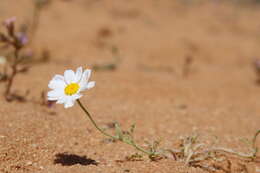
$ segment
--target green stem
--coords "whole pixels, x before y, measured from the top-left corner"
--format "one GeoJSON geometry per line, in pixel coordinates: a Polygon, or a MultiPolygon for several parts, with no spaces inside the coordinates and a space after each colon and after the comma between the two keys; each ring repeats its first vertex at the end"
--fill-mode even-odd
{"type": "Polygon", "coordinates": [[[260,133],[260,130],[258,130],[254,136],[252,142],[252,146],[254,150],[254,156],[255,158],[258,152],[258,147],[256,145],[256,141],[257,137],[260,133]]]}
{"type": "Polygon", "coordinates": [[[107,133],[99,127],[93,119],[89,112],[87,110],[82,104],[79,99],[77,101],[79,105],[86,114],[92,123],[96,128],[97,129],[103,134],[104,134],[104,135],[116,140],[119,139],[115,136],[113,136],[107,133]]]}
{"type": "Polygon", "coordinates": [[[102,129],[98,126],[90,114],[87,110],[82,104],[79,99],[77,101],[79,105],[86,114],[92,123],[96,128],[99,131],[106,136],[107,136],[115,140],[118,140],[122,142],[132,146],[138,150],[150,156],[151,155],[155,153],[152,153],[148,151],[147,151],[140,147],[133,141],[131,142],[123,140],[125,139],[120,139],[116,136],[111,135],[107,133],[102,129]]]}
{"type": "MultiPolygon", "coordinates": [[[[131,145],[134,147],[138,150],[150,156],[153,155],[154,153],[151,153],[151,152],[147,151],[137,145],[133,141],[132,143],[127,143],[127,144],[131,145]]],[[[126,142],[125,142],[126,143],[126,142]]]]}
{"type": "Polygon", "coordinates": [[[252,141],[253,141],[253,147],[255,147],[256,140],[258,135],[260,134],[260,130],[258,130],[255,134],[252,141]]]}

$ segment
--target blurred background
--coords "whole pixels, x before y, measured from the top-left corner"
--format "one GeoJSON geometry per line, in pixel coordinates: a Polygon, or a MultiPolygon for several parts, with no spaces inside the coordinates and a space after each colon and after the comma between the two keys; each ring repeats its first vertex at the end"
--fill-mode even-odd
{"type": "MultiPolygon", "coordinates": [[[[259,47],[260,43],[260,3],[256,0],[235,0],[231,1],[211,0],[163,0],[159,1],[135,0],[106,1],[102,0],[0,0],[0,21],[16,16],[16,30],[26,33],[29,41],[22,53],[27,57],[25,63],[31,69],[24,75],[18,75],[16,83],[19,88],[14,86],[14,90],[22,93],[30,92],[30,97],[36,100],[43,91],[47,91],[47,84],[53,74],[62,73],[66,69],[81,66],[95,70],[93,78],[97,81],[97,91],[91,92],[96,98],[89,104],[104,106],[103,111],[108,112],[107,107],[115,109],[116,115],[127,112],[136,116],[143,113],[143,117],[158,119],[157,114],[162,114],[164,118],[161,124],[154,120],[154,126],[174,126],[181,131],[189,131],[190,127],[206,129],[212,126],[220,132],[235,133],[238,125],[249,131],[237,132],[247,134],[255,130],[259,124],[259,105],[260,89],[258,84],[259,72],[257,61],[260,57],[259,47]],[[225,127],[220,128],[218,123],[226,123],[225,127]],[[225,121],[227,115],[233,120],[225,121]],[[176,106],[181,112],[176,111],[176,106]],[[169,117],[170,121],[165,122],[169,117]]],[[[12,56],[11,50],[3,45],[0,50],[1,56],[8,58],[12,56]]],[[[4,27],[0,27],[2,32],[6,32],[4,27]]],[[[2,70],[6,65],[1,65],[2,70]]]]}
{"type": "MultiPolygon", "coordinates": [[[[24,75],[19,75],[14,86],[14,92],[29,93],[29,98],[36,100],[40,98],[41,92],[48,92],[47,83],[55,73],[62,74],[65,69],[74,69],[79,66],[94,69],[93,78],[97,83],[96,92],[90,92],[90,98],[95,96],[95,101],[90,101],[91,107],[105,107],[99,110],[101,114],[106,113],[111,114],[113,120],[118,118],[119,114],[129,113],[125,117],[145,119],[155,118],[154,122],[147,123],[147,128],[166,126],[175,126],[170,131],[175,133],[188,132],[193,128],[207,129],[211,128],[218,132],[237,133],[246,135],[255,131],[259,124],[260,89],[258,84],[259,74],[259,65],[257,61],[260,57],[259,47],[260,43],[260,3],[256,0],[235,0],[231,1],[219,0],[162,0],[158,1],[136,0],[105,1],[101,0],[0,0],[0,20],[3,21],[11,17],[16,17],[16,30],[27,34],[29,42],[21,52],[27,58],[24,63],[31,69],[24,75]],[[237,131],[237,126],[242,127],[241,131],[237,131]],[[227,116],[232,120],[226,121],[227,116]]],[[[0,52],[2,57],[12,57],[12,49],[2,46],[0,52]]],[[[6,32],[4,27],[0,27],[1,32],[6,32]]],[[[2,64],[1,71],[6,67],[2,64]]]]}
{"type": "MultiPolygon", "coordinates": [[[[252,136],[259,127],[260,119],[260,62],[260,0],[255,0],[80,0],[0,0],[0,21],[16,16],[16,29],[27,34],[29,41],[22,53],[27,57],[24,64],[30,68],[25,75],[21,74],[15,80],[14,91],[24,93],[28,91],[28,99],[35,101],[27,104],[20,104],[16,102],[8,103],[2,100],[1,116],[3,116],[0,132],[7,136],[12,134],[13,139],[22,137],[29,138],[36,142],[40,135],[45,137],[40,145],[47,145],[55,151],[65,150],[63,146],[56,146],[57,143],[67,144],[68,150],[72,150],[74,141],[83,141],[81,133],[91,139],[88,143],[96,142],[96,131],[85,135],[86,121],[77,107],[65,111],[62,106],[56,106],[50,110],[57,116],[50,116],[40,107],[35,106],[34,102],[38,102],[41,98],[41,94],[48,91],[47,84],[54,74],[62,74],[65,69],[75,69],[79,66],[93,69],[92,80],[96,81],[97,85],[93,90],[87,92],[83,100],[100,124],[117,120],[122,123],[123,127],[128,127],[132,122],[136,122],[138,136],[146,136],[151,139],[158,135],[165,141],[166,145],[171,146],[171,140],[181,134],[190,133],[197,130],[220,136],[229,145],[238,145],[235,141],[242,137],[252,136]],[[42,128],[39,127],[38,121],[43,122],[42,128]],[[36,133],[32,135],[32,128],[36,133]]],[[[0,49],[0,55],[8,60],[11,50],[3,45],[0,49]]],[[[3,62],[0,66],[2,72],[6,66],[3,62]]],[[[4,27],[0,27],[0,32],[6,32],[4,27]]],[[[53,157],[50,150],[46,157],[53,157]]],[[[74,152],[85,150],[79,147],[74,152]]],[[[4,83],[0,83],[0,89],[4,88],[4,83]]],[[[43,165],[49,162],[40,161],[43,165]]]]}

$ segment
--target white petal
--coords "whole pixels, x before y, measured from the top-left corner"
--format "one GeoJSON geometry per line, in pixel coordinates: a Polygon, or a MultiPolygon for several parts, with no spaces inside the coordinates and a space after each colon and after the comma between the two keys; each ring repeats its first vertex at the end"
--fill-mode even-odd
{"type": "Polygon", "coordinates": [[[80,87],[85,88],[89,79],[91,74],[91,70],[87,69],[88,70],[85,70],[82,76],[81,80],[79,84],[80,84],[80,87]]]}
{"type": "Polygon", "coordinates": [[[93,88],[95,86],[95,82],[93,81],[89,82],[87,84],[80,88],[80,91],[84,91],[84,90],[93,88]]]}
{"type": "Polygon", "coordinates": [[[67,97],[65,104],[64,102],[64,107],[67,108],[72,107],[74,105],[74,101],[76,101],[71,97],[67,97]]]}
{"type": "Polygon", "coordinates": [[[57,99],[64,94],[63,93],[61,90],[51,90],[53,91],[49,91],[47,94],[48,98],[48,100],[50,99],[54,100],[53,99],[57,98],[57,99]]]}
{"type": "Polygon", "coordinates": [[[65,82],[68,84],[69,84],[75,81],[75,75],[74,71],[70,70],[66,70],[64,73],[65,82]]]}
{"type": "Polygon", "coordinates": [[[73,100],[76,100],[82,97],[82,94],[78,94],[80,93],[72,95],[73,100]]]}
{"type": "Polygon", "coordinates": [[[71,107],[75,104],[71,101],[67,101],[64,105],[64,109],[65,107],[66,109],[71,107]]]}
{"type": "Polygon", "coordinates": [[[48,97],[48,99],[46,100],[53,101],[58,100],[58,98],[54,97],[48,97]]]}
{"type": "Polygon", "coordinates": [[[63,104],[67,101],[63,99],[59,99],[56,103],[57,104],[63,104]]]}
{"type": "Polygon", "coordinates": [[[65,87],[64,77],[60,75],[55,75],[50,82],[49,81],[48,87],[52,89],[59,88],[63,86],[65,87]]]}
{"type": "Polygon", "coordinates": [[[81,67],[77,68],[77,69],[75,77],[75,81],[74,82],[78,83],[81,79],[83,70],[82,67],[81,67]]]}
{"type": "Polygon", "coordinates": [[[66,97],[62,99],[57,102],[58,103],[64,103],[64,107],[67,108],[72,107],[74,105],[75,101],[81,97],[83,96],[80,94],[75,94],[71,96],[64,96],[66,97]]]}
{"type": "Polygon", "coordinates": [[[57,100],[57,102],[55,103],[59,104],[63,104],[67,101],[67,97],[65,96],[61,97],[57,100]]]}
{"type": "Polygon", "coordinates": [[[66,85],[64,81],[58,80],[51,80],[48,85],[49,88],[52,89],[64,89],[66,85]]]}
{"type": "Polygon", "coordinates": [[[51,79],[54,80],[60,80],[64,81],[64,77],[61,75],[56,75],[51,79]]]}
{"type": "Polygon", "coordinates": [[[92,82],[88,82],[87,87],[87,89],[90,89],[94,87],[95,85],[95,81],[90,81],[92,82]]]}

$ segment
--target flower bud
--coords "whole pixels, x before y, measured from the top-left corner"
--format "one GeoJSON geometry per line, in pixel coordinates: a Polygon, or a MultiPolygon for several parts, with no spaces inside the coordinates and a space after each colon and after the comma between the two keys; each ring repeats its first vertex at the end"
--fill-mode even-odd
{"type": "Polygon", "coordinates": [[[3,22],[3,24],[7,29],[8,33],[10,36],[14,36],[14,22],[16,21],[16,17],[12,17],[7,19],[3,22]]]}
{"type": "Polygon", "coordinates": [[[9,25],[13,25],[16,20],[16,17],[12,17],[7,19],[3,22],[4,26],[9,27],[11,26],[9,25]]]}

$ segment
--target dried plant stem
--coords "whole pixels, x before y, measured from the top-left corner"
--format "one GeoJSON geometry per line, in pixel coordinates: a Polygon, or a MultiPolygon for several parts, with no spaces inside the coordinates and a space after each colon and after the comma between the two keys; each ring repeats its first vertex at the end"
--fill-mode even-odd
{"type": "Polygon", "coordinates": [[[196,137],[192,136],[193,137],[189,137],[183,141],[181,149],[168,149],[163,151],[168,152],[173,156],[174,160],[182,159],[182,161],[184,161],[186,165],[192,165],[204,160],[211,159],[217,159],[214,153],[220,152],[221,153],[230,154],[240,158],[249,159],[250,161],[254,161],[255,160],[257,156],[258,148],[256,145],[256,140],[259,134],[260,134],[260,130],[258,130],[255,134],[251,141],[250,140],[249,152],[242,152],[236,151],[232,149],[221,147],[210,147],[206,149],[200,150],[198,149],[205,145],[203,144],[197,144],[196,137]]]}
{"type": "Polygon", "coordinates": [[[220,151],[236,155],[240,157],[251,159],[255,159],[257,155],[258,149],[258,147],[256,145],[256,141],[257,137],[260,133],[260,130],[258,130],[255,134],[252,140],[252,147],[249,149],[251,149],[251,153],[244,153],[235,151],[231,149],[222,148],[218,147],[220,148],[214,148],[211,150],[216,151],[220,151]]]}
{"type": "Polygon", "coordinates": [[[256,149],[256,153],[254,154],[257,154],[258,149],[256,145],[256,141],[257,137],[260,133],[260,130],[258,130],[255,134],[252,141],[252,147],[256,149]]]}
{"type": "Polygon", "coordinates": [[[250,154],[235,151],[231,149],[220,147],[216,148],[214,148],[210,151],[221,152],[225,152],[231,154],[236,155],[240,157],[247,158],[254,158],[254,152],[252,153],[248,153],[250,154]]]}
{"type": "Polygon", "coordinates": [[[111,135],[107,133],[102,129],[98,126],[90,114],[87,110],[82,104],[79,99],[77,101],[79,105],[86,114],[90,120],[97,130],[101,132],[104,135],[108,137],[113,139],[114,140],[118,140],[122,142],[132,146],[136,149],[150,156],[154,155],[154,153],[146,150],[137,145],[134,141],[123,140],[125,139],[123,138],[119,138],[121,137],[111,135]]]}
{"type": "Polygon", "coordinates": [[[15,49],[14,56],[14,61],[12,65],[11,66],[12,71],[10,76],[9,76],[7,85],[5,95],[7,101],[11,101],[12,100],[10,96],[11,90],[11,88],[13,84],[14,78],[16,75],[18,71],[17,70],[17,66],[19,62],[19,53],[20,49],[16,48],[18,49],[15,49]]]}

